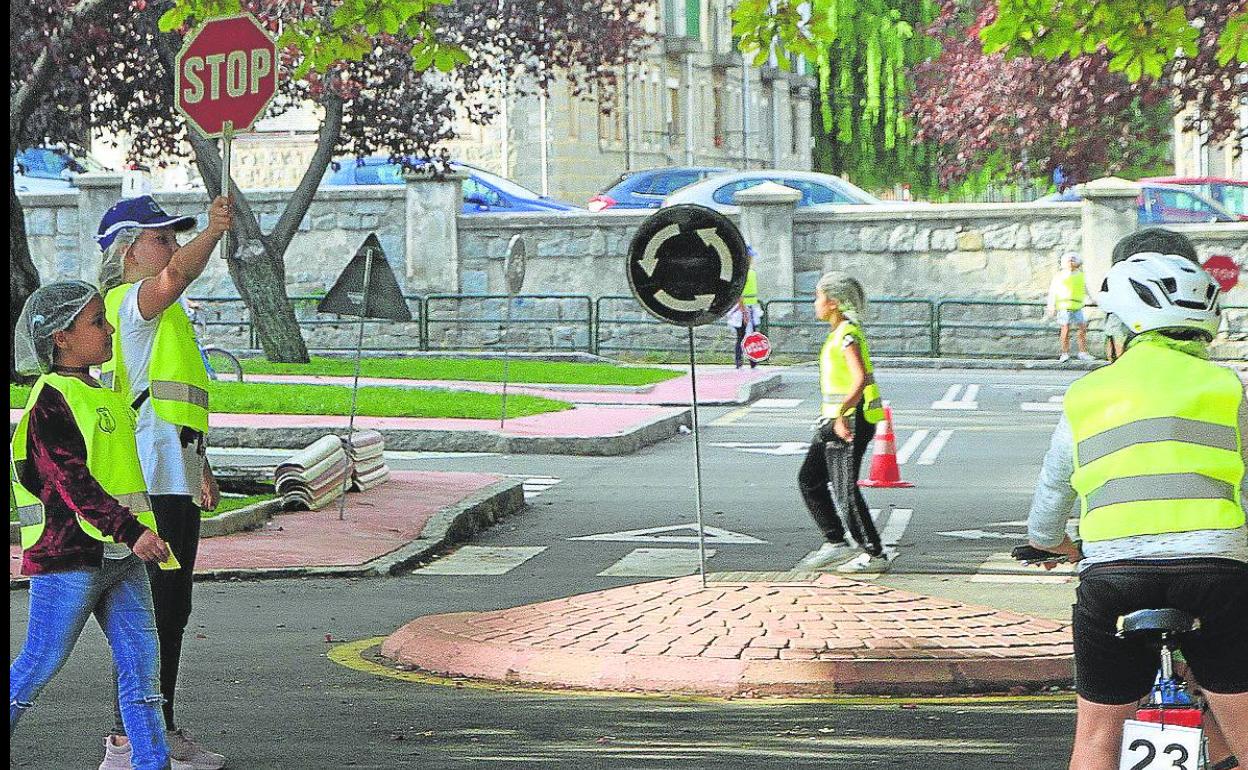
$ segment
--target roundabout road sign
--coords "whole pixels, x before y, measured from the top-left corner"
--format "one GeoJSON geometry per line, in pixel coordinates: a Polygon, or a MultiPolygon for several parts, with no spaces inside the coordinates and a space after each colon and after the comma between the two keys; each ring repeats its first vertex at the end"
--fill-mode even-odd
{"type": "Polygon", "coordinates": [[[678,205],[661,209],[644,222],[633,239],[628,254],[627,274],[632,292],[642,306],[653,315],[672,324],[692,327],[714,322],[734,306],[743,291],[749,265],[745,241],[736,226],[722,214],[706,207],[694,205],[678,205]]]}

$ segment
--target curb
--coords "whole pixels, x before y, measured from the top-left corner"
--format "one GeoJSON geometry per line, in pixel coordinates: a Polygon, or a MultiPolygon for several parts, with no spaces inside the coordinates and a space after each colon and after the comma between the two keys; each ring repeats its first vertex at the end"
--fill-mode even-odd
{"type": "MultiPolygon", "coordinates": [[[[691,410],[684,409],[668,415],[658,417],[622,433],[599,436],[526,436],[501,433],[495,430],[442,430],[380,429],[387,449],[396,451],[485,452],[507,454],[543,454],[597,456],[617,456],[629,454],[677,435],[681,426],[691,426],[691,410]]],[[[298,428],[228,427],[213,426],[211,434],[213,447],[237,448],[301,449],[326,434],[326,427],[298,428]]]]}
{"type": "Polygon", "coordinates": [[[202,520],[200,538],[217,537],[259,528],[272,516],[283,512],[283,499],[279,496],[274,499],[261,502],[202,520]]]}
{"type": "Polygon", "coordinates": [[[1105,366],[1109,362],[1102,360],[1096,360],[1087,362],[1074,359],[1064,363],[1046,359],[990,359],[926,358],[894,357],[873,357],[873,363],[879,366],[895,368],[948,369],[1002,369],[1006,370],[1086,372],[1105,366]]]}
{"type": "MultiPolygon", "coordinates": [[[[435,513],[428,521],[420,537],[397,549],[360,565],[324,567],[317,566],[262,569],[224,569],[195,572],[194,581],[261,580],[291,578],[337,578],[380,577],[392,575],[457,543],[465,541],[477,532],[489,527],[500,520],[524,509],[523,483],[510,479],[497,482],[435,513]]],[[[10,578],[10,591],[28,588],[29,580],[10,578]]],[[[252,507],[257,508],[271,501],[252,507]]]]}

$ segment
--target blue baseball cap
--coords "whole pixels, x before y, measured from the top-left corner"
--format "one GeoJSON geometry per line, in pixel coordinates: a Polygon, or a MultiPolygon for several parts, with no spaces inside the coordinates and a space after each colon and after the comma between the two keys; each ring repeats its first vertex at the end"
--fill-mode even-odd
{"type": "Polygon", "coordinates": [[[102,251],[108,249],[120,231],[129,228],[140,228],[145,229],[169,227],[180,232],[192,228],[197,220],[192,216],[173,216],[164,211],[149,194],[138,197],[120,200],[102,216],[96,239],[102,251]]]}

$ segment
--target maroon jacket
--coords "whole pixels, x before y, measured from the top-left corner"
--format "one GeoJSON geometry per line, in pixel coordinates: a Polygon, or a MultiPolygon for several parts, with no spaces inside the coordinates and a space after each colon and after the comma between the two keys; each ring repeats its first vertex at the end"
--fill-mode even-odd
{"type": "Polygon", "coordinates": [[[89,536],[78,524],[76,514],[93,524],[98,530],[131,547],[147,529],[99,485],[88,469],[86,444],[65,397],[53,387],[44,387],[30,412],[28,426],[27,459],[20,469],[22,484],[45,504],[45,529],[39,541],[23,552],[21,572],[26,575],[100,567],[103,556],[103,543],[89,536]]]}

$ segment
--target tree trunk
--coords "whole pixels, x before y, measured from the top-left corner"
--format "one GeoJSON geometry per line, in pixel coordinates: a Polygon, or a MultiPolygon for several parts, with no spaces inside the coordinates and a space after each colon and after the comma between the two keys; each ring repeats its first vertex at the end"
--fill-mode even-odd
{"type": "MultiPolygon", "coordinates": [[[[40,277],[31,257],[27,240],[24,218],[24,211],[17,196],[12,167],[10,164],[10,352],[10,382],[18,382],[28,379],[18,375],[15,366],[15,348],[13,343],[18,319],[25,301],[40,284],[40,277]]],[[[10,158],[16,153],[16,144],[10,139],[10,158]]]]}

